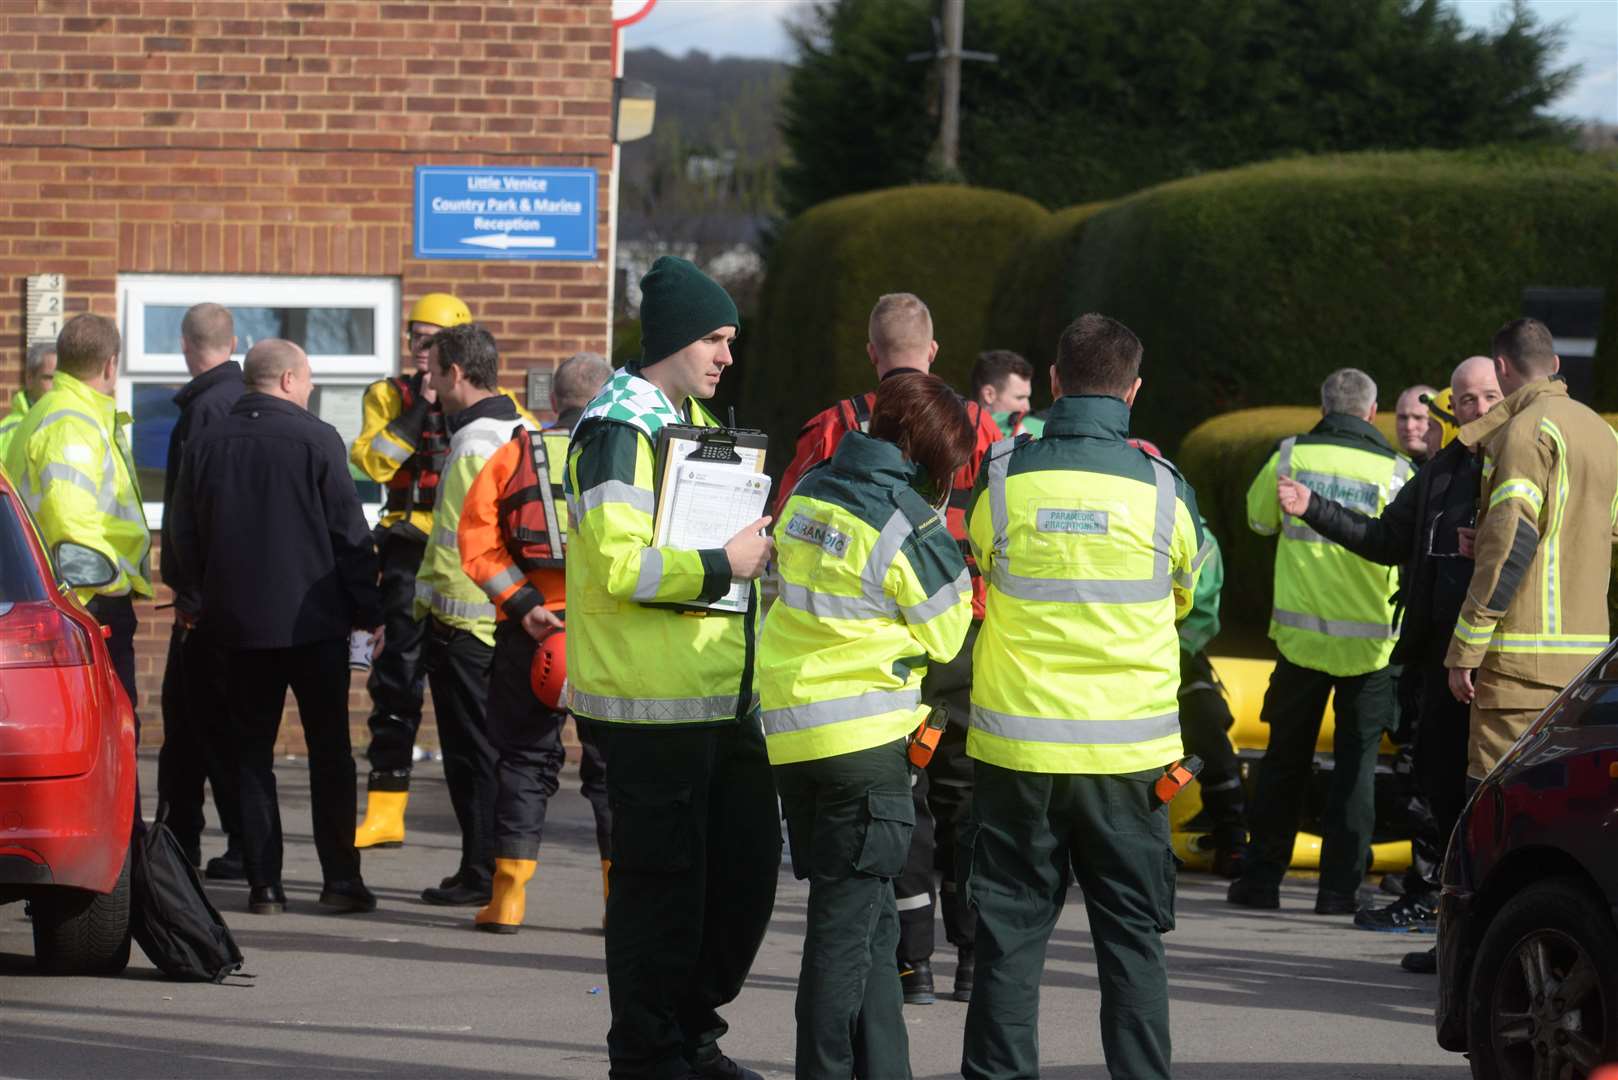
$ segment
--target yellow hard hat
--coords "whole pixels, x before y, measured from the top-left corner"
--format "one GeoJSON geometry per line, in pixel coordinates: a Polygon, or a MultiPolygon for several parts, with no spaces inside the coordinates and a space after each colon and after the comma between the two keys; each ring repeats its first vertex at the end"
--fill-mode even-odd
{"type": "Polygon", "coordinates": [[[1432,423],[1438,424],[1442,432],[1441,446],[1448,446],[1458,435],[1459,427],[1455,420],[1452,399],[1452,390],[1447,387],[1431,398],[1428,409],[1432,423]]]}
{"type": "Polygon", "coordinates": [[[466,304],[452,294],[434,292],[426,294],[419,298],[410,310],[406,323],[422,322],[444,328],[465,324],[472,322],[472,316],[466,304]]]}

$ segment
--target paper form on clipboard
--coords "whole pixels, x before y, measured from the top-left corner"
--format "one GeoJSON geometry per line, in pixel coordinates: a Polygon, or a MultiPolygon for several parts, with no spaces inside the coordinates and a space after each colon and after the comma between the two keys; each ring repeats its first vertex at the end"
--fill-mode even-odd
{"type": "MultiPolygon", "coordinates": [[[[660,490],[654,529],[654,545],[686,550],[720,548],[746,526],[764,515],[772,480],[763,471],[767,439],[760,433],[671,425],[664,428],[659,453],[660,490]]],[[[733,579],[730,590],[720,599],[706,604],[696,600],[682,606],[731,613],[746,613],[752,582],[733,579]]]]}

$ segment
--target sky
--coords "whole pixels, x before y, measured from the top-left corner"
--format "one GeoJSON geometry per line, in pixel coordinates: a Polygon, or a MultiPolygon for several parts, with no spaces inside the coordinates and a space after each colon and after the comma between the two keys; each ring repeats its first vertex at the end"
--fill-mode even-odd
{"type": "MultiPolygon", "coordinates": [[[[698,48],[710,54],[791,59],[792,47],[782,21],[811,4],[813,0],[656,0],[649,16],[625,29],[625,48],[657,47],[676,55],[698,48]]],[[[1581,65],[1581,76],[1568,93],[1551,108],[1554,113],[1581,120],[1594,119],[1618,125],[1618,0],[1531,0],[1530,5],[1543,21],[1566,24],[1568,33],[1559,66],[1581,65]]],[[[1468,24],[1487,29],[1510,7],[1510,0],[1448,0],[1468,24]]],[[[967,0],[966,45],[970,49],[971,2],[967,0]]]]}

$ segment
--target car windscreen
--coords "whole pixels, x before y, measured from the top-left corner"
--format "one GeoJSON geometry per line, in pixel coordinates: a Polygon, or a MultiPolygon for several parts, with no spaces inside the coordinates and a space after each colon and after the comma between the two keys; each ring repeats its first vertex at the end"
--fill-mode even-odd
{"type": "Polygon", "coordinates": [[[41,601],[49,598],[50,585],[40,571],[26,536],[26,530],[30,527],[18,514],[10,500],[0,494],[0,604],[41,601]]]}

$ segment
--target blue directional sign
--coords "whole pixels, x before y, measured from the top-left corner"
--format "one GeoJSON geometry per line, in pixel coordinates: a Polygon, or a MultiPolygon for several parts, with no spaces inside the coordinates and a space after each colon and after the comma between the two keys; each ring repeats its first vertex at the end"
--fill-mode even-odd
{"type": "Polygon", "coordinates": [[[589,168],[521,168],[417,166],[415,176],[414,256],[421,259],[467,259],[594,260],[597,256],[597,171],[589,168]]]}

